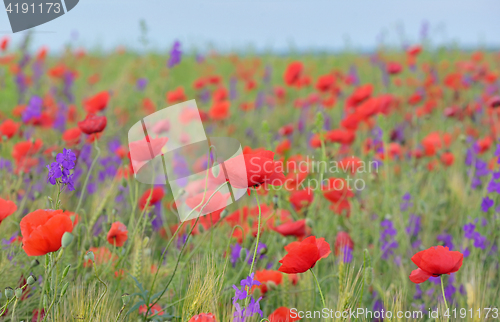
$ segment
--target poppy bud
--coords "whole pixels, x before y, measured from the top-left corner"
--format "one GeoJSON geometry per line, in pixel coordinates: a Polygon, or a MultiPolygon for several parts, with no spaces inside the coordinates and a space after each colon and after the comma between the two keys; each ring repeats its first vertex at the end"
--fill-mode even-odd
{"type": "Polygon", "coordinates": [[[272,199],[273,204],[275,209],[279,208],[278,207],[278,201],[279,199],[277,195],[274,195],[272,199]]]}
{"type": "Polygon", "coordinates": [[[267,280],[266,285],[268,289],[269,290],[273,290],[277,288],[277,284],[273,281],[268,281],[267,280]]]}
{"type": "Polygon", "coordinates": [[[122,298],[122,302],[124,306],[128,304],[130,300],[130,295],[126,293],[124,294],[123,294],[121,298],[122,298]]]}
{"type": "Polygon", "coordinates": [[[69,232],[65,232],[62,237],[61,242],[62,247],[65,248],[69,246],[73,240],[74,238],[73,234],[72,234],[69,232]]]}
{"type": "Polygon", "coordinates": [[[123,188],[126,188],[128,184],[127,180],[126,180],[123,178],[122,177],[121,184],[123,188]]]}
{"type": "Polygon", "coordinates": [[[305,220],[306,226],[311,227],[312,227],[314,223],[312,219],[310,218],[306,218],[306,222],[305,220]]]}
{"type": "Polygon", "coordinates": [[[260,288],[256,288],[253,292],[253,296],[257,298],[261,297],[261,290],[260,288]]]}
{"type": "Polygon", "coordinates": [[[267,253],[267,247],[263,247],[265,248],[261,248],[259,251],[260,255],[263,255],[267,253]]]}
{"type": "Polygon", "coordinates": [[[203,225],[198,225],[198,230],[200,234],[204,233],[205,231],[205,229],[203,225]]]}
{"type": "Polygon", "coordinates": [[[36,278],[35,278],[31,275],[30,275],[27,280],[27,284],[31,286],[32,285],[36,282],[36,278]]]}
{"type": "Polygon", "coordinates": [[[72,265],[67,265],[62,274],[62,279],[64,279],[67,275],[71,266],[72,265]]]}
{"type": "Polygon", "coordinates": [[[240,251],[239,258],[240,256],[240,260],[244,261],[247,257],[247,253],[245,249],[243,247],[240,251]]]}
{"type": "Polygon", "coordinates": [[[31,263],[30,267],[32,268],[38,266],[40,264],[38,260],[33,260],[31,263]]]}
{"type": "Polygon", "coordinates": [[[11,287],[7,287],[4,292],[7,299],[10,300],[14,295],[13,289],[11,287]]]}
{"type": "Polygon", "coordinates": [[[215,162],[211,169],[212,173],[212,176],[213,174],[214,178],[217,178],[219,176],[220,172],[220,167],[218,163],[216,162],[215,162]]]}
{"type": "Polygon", "coordinates": [[[22,295],[23,291],[21,288],[16,288],[15,292],[14,290],[16,298],[16,299],[20,299],[22,295]]]}
{"type": "Polygon", "coordinates": [[[224,209],[221,213],[221,218],[224,218],[230,213],[226,210],[228,209],[224,209]]]}
{"type": "Polygon", "coordinates": [[[53,151],[51,152],[52,158],[56,158],[57,154],[55,151],[53,151]]]}
{"type": "Polygon", "coordinates": [[[94,253],[92,251],[88,251],[86,255],[87,259],[90,259],[93,263],[95,260],[94,253]]]}

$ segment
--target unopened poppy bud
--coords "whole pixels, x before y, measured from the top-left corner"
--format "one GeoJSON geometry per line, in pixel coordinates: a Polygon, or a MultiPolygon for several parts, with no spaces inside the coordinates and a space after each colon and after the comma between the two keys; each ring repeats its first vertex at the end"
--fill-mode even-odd
{"type": "Polygon", "coordinates": [[[4,293],[7,299],[9,300],[14,296],[14,292],[12,288],[11,287],[7,287],[7,289],[6,287],[4,293]]]}
{"type": "Polygon", "coordinates": [[[275,209],[279,208],[278,207],[278,201],[279,199],[277,195],[274,195],[272,199],[273,204],[275,209]]]}
{"type": "Polygon", "coordinates": [[[66,282],[63,286],[61,292],[60,297],[61,295],[61,297],[65,295],[66,292],[69,285],[69,282],[66,282]]]}
{"type": "Polygon", "coordinates": [[[33,260],[31,263],[30,267],[32,268],[38,266],[40,264],[38,260],[33,260]]]}
{"type": "Polygon", "coordinates": [[[124,294],[123,294],[121,298],[122,298],[122,302],[124,306],[128,304],[130,300],[130,295],[126,293],[124,294]]]}
{"type": "Polygon", "coordinates": [[[93,263],[95,260],[94,253],[92,251],[88,251],[86,255],[87,259],[90,259],[93,263]]]}
{"type": "Polygon", "coordinates": [[[27,280],[27,284],[31,286],[32,285],[36,282],[36,278],[34,278],[34,277],[30,275],[27,280]]]}
{"type": "Polygon", "coordinates": [[[15,293],[16,298],[19,299],[21,298],[23,291],[21,288],[16,288],[15,293]]]}
{"type": "Polygon", "coordinates": [[[205,232],[205,229],[203,225],[198,225],[197,230],[198,228],[199,233],[201,234],[205,232]]]}
{"type": "Polygon", "coordinates": [[[247,255],[247,254],[246,250],[242,248],[240,251],[240,252],[239,256],[242,261],[244,261],[246,259],[247,255]]]}
{"type": "Polygon", "coordinates": [[[216,162],[215,162],[211,169],[212,173],[212,176],[213,174],[214,178],[217,178],[219,176],[220,172],[220,165],[216,162]]]}
{"type": "Polygon", "coordinates": [[[67,275],[71,266],[72,265],[67,265],[62,274],[62,279],[64,279],[67,275]]]}
{"type": "Polygon", "coordinates": [[[253,296],[257,298],[261,297],[261,289],[257,287],[258,288],[255,288],[253,292],[253,296]]]}
{"type": "Polygon", "coordinates": [[[259,252],[262,256],[263,255],[267,253],[267,247],[264,247],[260,249],[259,252]]]}
{"type": "Polygon", "coordinates": [[[121,183],[121,184],[123,188],[126,188],[128,184],[127,179],[126,181],[123,177],[121,183]]]}
{"type": "Polygon", "coordinates": [[[314,222],[313,221],[311,218],[306,218],[306,222],[305,220],[306,226],[311,227],[312,227],[314,222]]]}
{"type": "Polygon", "coordinates": [[[273,290],[277,288],[277,284],[273,281],[268,281],[267,280],[266,285],[269,290],[273,290]]]}
{"type": "Polygon", "coordinates": [[[228,209],[224,209],[221,213],[221,218],[224,218],[230,213],[226,210],[228,209]]]}
{"type": "Polygon", "coordinates": [[[69,232],[65,232],[62,237],[61,242],[62,247],[65,248],[69,246],[73,240],[74,238],[73,234],[72,234],[69,232]]]}

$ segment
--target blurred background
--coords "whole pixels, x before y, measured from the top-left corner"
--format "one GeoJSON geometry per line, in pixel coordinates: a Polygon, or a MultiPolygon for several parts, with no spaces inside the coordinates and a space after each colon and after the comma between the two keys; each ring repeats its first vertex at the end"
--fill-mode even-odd
{"type": "MultiPolygon", "coordinates": [[[[427,48],[434,46],[458,46],[465,49],[472,48],[492,49],[500,47],[500,20],[498,16],[500,9],[500,1],[494,0],[429,0],[409,1],[387,0],[372,1],[364,0],[339,1],[255,0],[224,1],[105,0],[82,0],[72,11],[57,19],[32,29],[34,33],[33,43],[35,47],[48,46],[52,52],[59,51],[69,44],[75,47],[84,47],[88,50],[107,51],[122,45],[132,50],[167,51],[175,40],[180,41],[185,49],[249,52],[247,51],[281,53],[291,51],[339,51],[343,50],[370,51],[380,45],[401,48],[408,44],[426,41],[427,48]]],[[[0,35],[12,35],[13,44],[22,41],[24,32],[12,34],[6,12],[0,12],[0,35]]]]}

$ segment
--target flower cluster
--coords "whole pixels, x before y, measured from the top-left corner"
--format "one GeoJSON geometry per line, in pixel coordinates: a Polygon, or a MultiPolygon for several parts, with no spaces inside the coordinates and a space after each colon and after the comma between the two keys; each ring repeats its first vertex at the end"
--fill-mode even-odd
{"type": "Polygon", "coordinates": [[[247,317],[251,317],[258,313],[263,318],[263,312],[261,311],[259,302],[263,297],[259,297],[256,301],[249,293],[253,286],[258,286],[262,283],[254,279],[254,273],[252,273],[246,278],[240,281],[241,290],[235,285],[232,286],[235,291],[235,295],[232,299],[235,310],[233,317],[235,322],[244,322],[247,317]],[[247,307],[243,307],[237,302],[240,300],[245,300],[250,296],[250,302],[247,307]]]}
{"type": "Polygon", "coordinates": [[[52,162],[51,164],[46,166],[49,171],[47,181],[48,182],[53,185],[60,184],[64,185],[70,191],[75,191],[73,175],[70,170],[74,169],[76,159],[76,155],[69,149],[64,148],[63,153],[59,153],[56,157],[56,162],[52,162]]]}

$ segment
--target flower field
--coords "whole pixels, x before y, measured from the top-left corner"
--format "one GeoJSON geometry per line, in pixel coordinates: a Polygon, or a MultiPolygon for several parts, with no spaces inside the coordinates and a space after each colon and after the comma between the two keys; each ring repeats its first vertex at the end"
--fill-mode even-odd
{"type": "Polygon", "coordinates": [[[58,55],[46,48],[15,47],[6,36],[0,39],[0,284],[0,321],[384,321],[491,321],[499,319],[500,157],[500,54],[492,51],[466,51],[452,48],[428,49],[425,43],[401,49],[382,48],[371,54],[351,53],[228,54],[192,52],[177,41],[168,53],[137,53],[120,48],[105,54],[70,48],[58,55]],[[175,135],[172,129],[200,119],[207,137],[233,138],[241,143],[240,163],[227,161],[222,174],[211,146],[194,159],[180,153],[165,165],[176,173],[203,173],[203,179],[176,187],[170,182],[149,184],[135,178],[144,161],[134,151],[163,155],[175,135]],[[194,114],[184,113],[180,120],[158,120],[162,135],[147,134],[141,142],[130,139],[129,130],[147,116],[194,99],[197,107],[194,114]],[[181,206],[200,213],[194,217],[181,217],[181,206]],[[195,195],[193,186],[202,187],[202,193],[195,195]],[[232,190],[245,192],[234,199],[232,190]]]}

